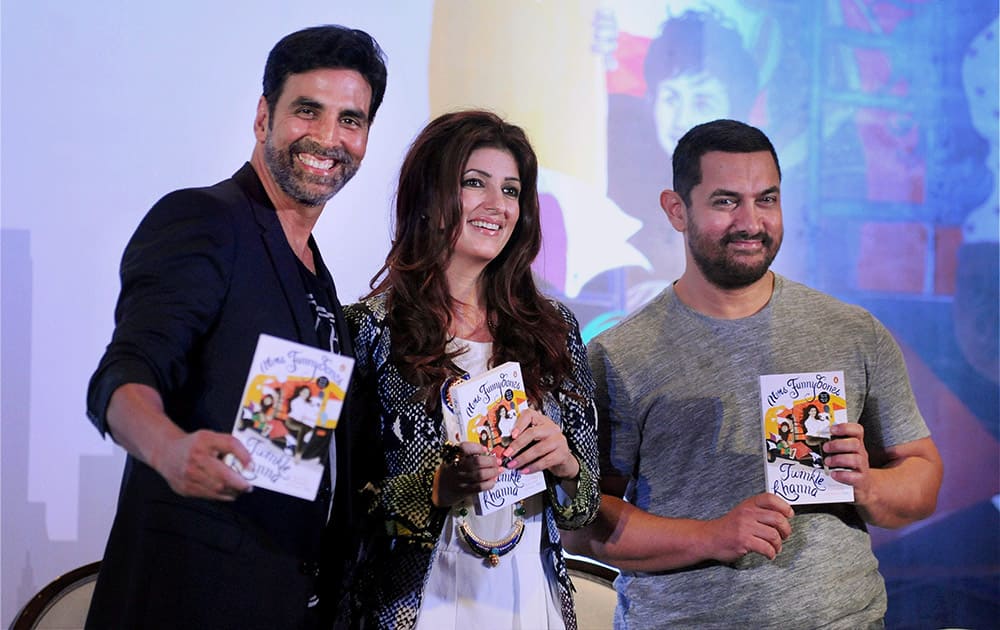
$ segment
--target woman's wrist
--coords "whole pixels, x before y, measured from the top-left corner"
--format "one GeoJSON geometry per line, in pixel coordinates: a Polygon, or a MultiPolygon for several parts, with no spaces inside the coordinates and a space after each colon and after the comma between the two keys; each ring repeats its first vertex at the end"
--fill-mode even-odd
{"type": "Polygon", "coordinates": [[[459,499],[454,497],[442,497],[442,479],[446,468],[453,468],[458,466],[462,457],[462,450],[458,445],[449,441],[445,443],[442,449],[442,460],[435,470],[432,485],[431,501],[433,506],[439,508],[449,508],[459,499]]]}
{"type": "Polygon", "coordinates": [[[440,491],[441,465],[435,470],[432,482],[431,499],[432,506],[440,508],[441,507],[445,507],[441,504],[440,491]]]}
{"type": "Polygon", "coordinates": [[[570,460],[567,464],[567,468],[558,470],[552,470],[552,473],[561,481],[579,481],[581,466],[578,459],[571,454],[570,460]]]}

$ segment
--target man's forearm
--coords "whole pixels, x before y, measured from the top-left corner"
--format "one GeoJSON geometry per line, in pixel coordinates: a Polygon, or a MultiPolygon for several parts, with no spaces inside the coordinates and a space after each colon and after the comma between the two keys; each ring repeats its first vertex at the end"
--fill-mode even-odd
{"type": "Polygon", "coordinates": [[[155,389],[142,384],[125,384],[115,391],[108,406],[107,421],[113,436],[130,454],[155,469],[178,495],[230,501],[253,488],[248,481],[222,461],[224,455],[233,454],[244,468],[251,465],[251,456],[242,443],[231,434],[205,430],[187,433],[165,414],[161,397],[155,389]]]}
{"type": "Polygon", "coordinates": [[[183,436],[184,432],[165,414],[162,399],[156,390],[146,385],[134,383],[128,383],[115,390],[110,399],[107,410],[107,424],[113,439],[134,457],[154,468],[157,448],[170,440],[183,436]]]}
{"type": "Polygon", "coordinates": [[[929,437],[888,449],[890,463],[883,467],[870,470],[869,489],[857,504],[860,513],[866,522],[882,528],[899,528],[930,516],[935,508],[943,474],[943,468],[939,453],[929,437]]]}
{"type": "Polygon", "coordinates": [[[621,569],[637,571],[661,571],[685,567],[711,558],[706,541],[705,522],[691,519],[667,518],[653,515],[613,496],[603,494],[600,510],[595,522],[583,529],[562,534],[565,546],[571,553],[588,556],[621,569]]]}

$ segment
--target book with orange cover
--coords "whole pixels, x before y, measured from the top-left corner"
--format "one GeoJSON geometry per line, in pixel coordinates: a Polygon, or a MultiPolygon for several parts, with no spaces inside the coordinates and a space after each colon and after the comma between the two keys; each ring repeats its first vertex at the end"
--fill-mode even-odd
{"type": "MultiPolygon", "coordinates": [[[[520,365],[516,362],[507,362],[477,376],[452,385],[450,392],[459,426],[465,430],[464,440],[478,442],[498,457],[511,441],[511,430],[519,413],[528,406],[520,365]]],[[[476,510],[478,514],[487,514],[546,489],[544,473],[538,472],[523,474],[516,470],[503,469],[493,489],[479,493],[476,510]]]]}
{"type": "Polygon", "coordinates": [[[233,433],[251,453],[253,463],[247,468],[236,467],[254,486],[309,500],[315,500],[329,456],[330,441],[342,408],[355,359],[317,348],[261,333],[252,361],[234,427],[233,433]]]}
{"type": "Polygon", "coordinates": [[[776,494],[791,504],[850,502],[854,500],[853,487],[833,479],[826,464],[822,446],[831,438],[830,429],[831,425],[849,421],[844,390],[845,382],[842,370],[804,373],[764,375],[760,376],[760,388],[763,422],[763,441],[767,486],[767,491],[776,494]]]}

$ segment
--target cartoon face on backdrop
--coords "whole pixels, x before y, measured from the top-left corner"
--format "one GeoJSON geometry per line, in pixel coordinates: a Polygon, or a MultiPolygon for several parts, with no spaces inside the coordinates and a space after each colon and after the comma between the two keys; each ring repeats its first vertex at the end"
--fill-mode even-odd
{"type": "Polygon", "coordinates": [[[698,124],[717,119],[730,117],[731,107],[728,91],[720,79],[705,72],[694,74],[686,74],[661,80],[653,92],[653,117],[659,144],[666,154],[672,154],[680,137],[688,130],[698,124]]]}

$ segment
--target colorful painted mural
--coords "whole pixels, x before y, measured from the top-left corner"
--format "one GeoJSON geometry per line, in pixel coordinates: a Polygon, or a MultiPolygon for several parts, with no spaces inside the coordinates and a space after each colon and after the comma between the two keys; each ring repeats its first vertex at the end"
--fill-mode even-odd
{"type": "Polygon", "coordinates": [[[997,213],[998,63],[996,3],[919,0],[836,0],[816,2],[750,0],[542,3],[526,0],[478,5],[444,0],[435,3],[429,82],[431,115],[470,103],[490,107],[526,128],[537,144],[547,186],[542,189],[544,250],[535,268],[547,289],[573,307],[588,338],[615,323],[674,281],[684,267],[683,239],[667,223],[658,202],[660,190],[671,187],[670,156],[679,136],[696,123],[723,117],[745,120],[764,129],[774,141],[782,162],[785,238],[774,268],[787,276],[870,310],[891,329],[904,351],[920,407],[945,458],[946,474],[936,515],[905,530],[871,532],[890,594],[889,627],[988,626],[996,621],[1000,600],[998,392],[998,226],[997,213]]]}

